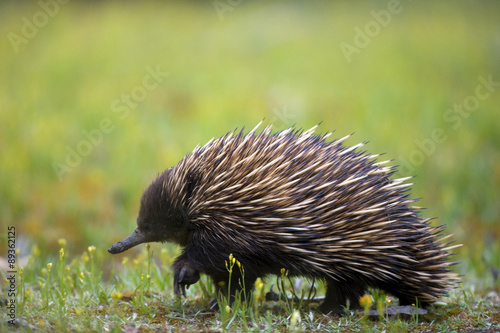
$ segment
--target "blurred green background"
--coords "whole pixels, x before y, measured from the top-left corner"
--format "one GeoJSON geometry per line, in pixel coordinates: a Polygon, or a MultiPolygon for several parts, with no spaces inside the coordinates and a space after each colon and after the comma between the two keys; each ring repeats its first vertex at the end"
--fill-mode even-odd
{"type": "Polygon", "coordinates": [[[238,127],[252,128],[263,119],[277,130],[293,125],[307,129],[321,122],[318,132],[336,130],[333,139],[355,132],[347,144],[369,141],[365,149],[401,165],[399,176],[417,175],[411,196],[420,197],[425,217],[435,216],[463,247],[457,250],[458,270],[470,279],[478,278],[489,286],[500,263],[500,120],[500,3],[496,1],[334,1],[195,1],[171,2],[70,1],[44,0],[37,2],[10,1],[0,4],[0,197],[1,245],[6,239],[6,226],[15,225],[21,255],[37,243],[43,253],[57,255],[59,238],[65,238],[75,253],[91,245],[104,249],[134,230],[140,196],[154,175],[177,162],[195,147],[238,127]]]}

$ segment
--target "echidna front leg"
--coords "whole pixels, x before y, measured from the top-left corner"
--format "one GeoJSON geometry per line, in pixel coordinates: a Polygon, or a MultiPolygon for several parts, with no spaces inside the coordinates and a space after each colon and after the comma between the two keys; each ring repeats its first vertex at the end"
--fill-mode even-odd
{"type": "Polygon", "coordinates": [[[176,260],[172,268],[174,272],[174,291],[176,295],[181,296],[181,294],[186,297],[186,288],[188,289],[190,285],[196,283],[200,279],[200,275],[198,270],[193,262],[191,262],[184,257],[180,256],[176,260]]]}
{"type": "Polygon", "coordinates": [[[318,309],[324,313],[344,313],[344,309],[347,307],[347,303],[349,300],[349,309],[356,309],[360,308],[359,299],[367,290],[367,286],[362,283],[355,283],[343,281],[339,282],[331,280],[326,280],[327,287],[325,299],[318,309]]]}

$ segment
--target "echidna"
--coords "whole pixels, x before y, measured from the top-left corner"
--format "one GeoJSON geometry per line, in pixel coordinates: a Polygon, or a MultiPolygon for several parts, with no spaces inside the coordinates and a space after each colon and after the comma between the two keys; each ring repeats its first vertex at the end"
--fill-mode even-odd
{"type": "MultiPolygon", "coordinates": [[[[329,142],[325,140],[331,133],[314,135],[315,127],[306,131],[291,128],[272,134],[270,125],[256,136],[256,128],[248,133],[233,131],[218,139],[214,139],[186,156],[175,166],[166,170],[155,178],[142,196],[136,231],[110,248],[109,253],[119,253],[143,242],[174,242],[185,248],[173,265],[175,293],[185,295],[185,287],[197,282],[201,273],[208,274],[218,286],[230,278],[224,262],[231,253],[244,267],[245,290],[251,290],[257,277],[280,274],[282,268],[288,270],[290,276],[302,276],[324,280],[327,287],[325,299],[319,309],[325,312],[342,309],[349,302],[351,307],[359,307],[359,297],[370,287],[379,288],[399,298],[401,306],[414,303],[428,304],[437,301],[458,279],[449,269],[449,248],[438,239],[444,226],[431,226],[428,219],[422,219],[407,192],[409,184],[403,184],[408,178],[390,179],[396,168],[383,165],[389,161],[375,163],[376,156],[357,151],[364,143],[349,147],[341,144],[347,137],[329,142]]],[[[233,274],[231,295],[240,287],[237,274],[233,274]]]]}

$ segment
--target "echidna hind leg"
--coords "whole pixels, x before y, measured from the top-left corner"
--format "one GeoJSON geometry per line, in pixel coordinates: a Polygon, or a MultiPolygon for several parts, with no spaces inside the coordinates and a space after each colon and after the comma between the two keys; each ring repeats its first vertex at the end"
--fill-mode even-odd
{"type": "Polygon", "coordinates": [[[359,299],[367,290],[367,286],[361,283],[343,282],[336,282],[328,279],[327,284],[327,288],[324,302],[320,305],[319,310],[324,313],[344,313],[344,309],[348,308],[351,309],[356,309],[360,308],[359,299]]]}
{"type": "Polygon", "coordinates": [[[393,283],[383,283],[376,286],[386,292],[398,298],[399,304],[400,306],[404,306],[411,305],[421,307],[426,307],[430,303],[420,301],[415,294],[415,289],[410,293],[411,287],[404,285],[406,284],[391,282],[393,283]]]}

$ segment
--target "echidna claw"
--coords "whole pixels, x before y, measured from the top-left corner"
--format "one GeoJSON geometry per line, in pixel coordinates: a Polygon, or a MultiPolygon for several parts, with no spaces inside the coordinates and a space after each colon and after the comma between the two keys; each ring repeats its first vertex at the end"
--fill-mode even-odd
{"type": "Polygon", "coordinates": [[[174,291],[177,296],[182,296],[186,297],[186,289],[189,289],[189,285],[196,283],[200,278],[200,273],[188,264],[178,264],[174,265],[175,269],[174,276],[174,291]],[[176,267],[180,265],[182,267],[176,267]]]}

